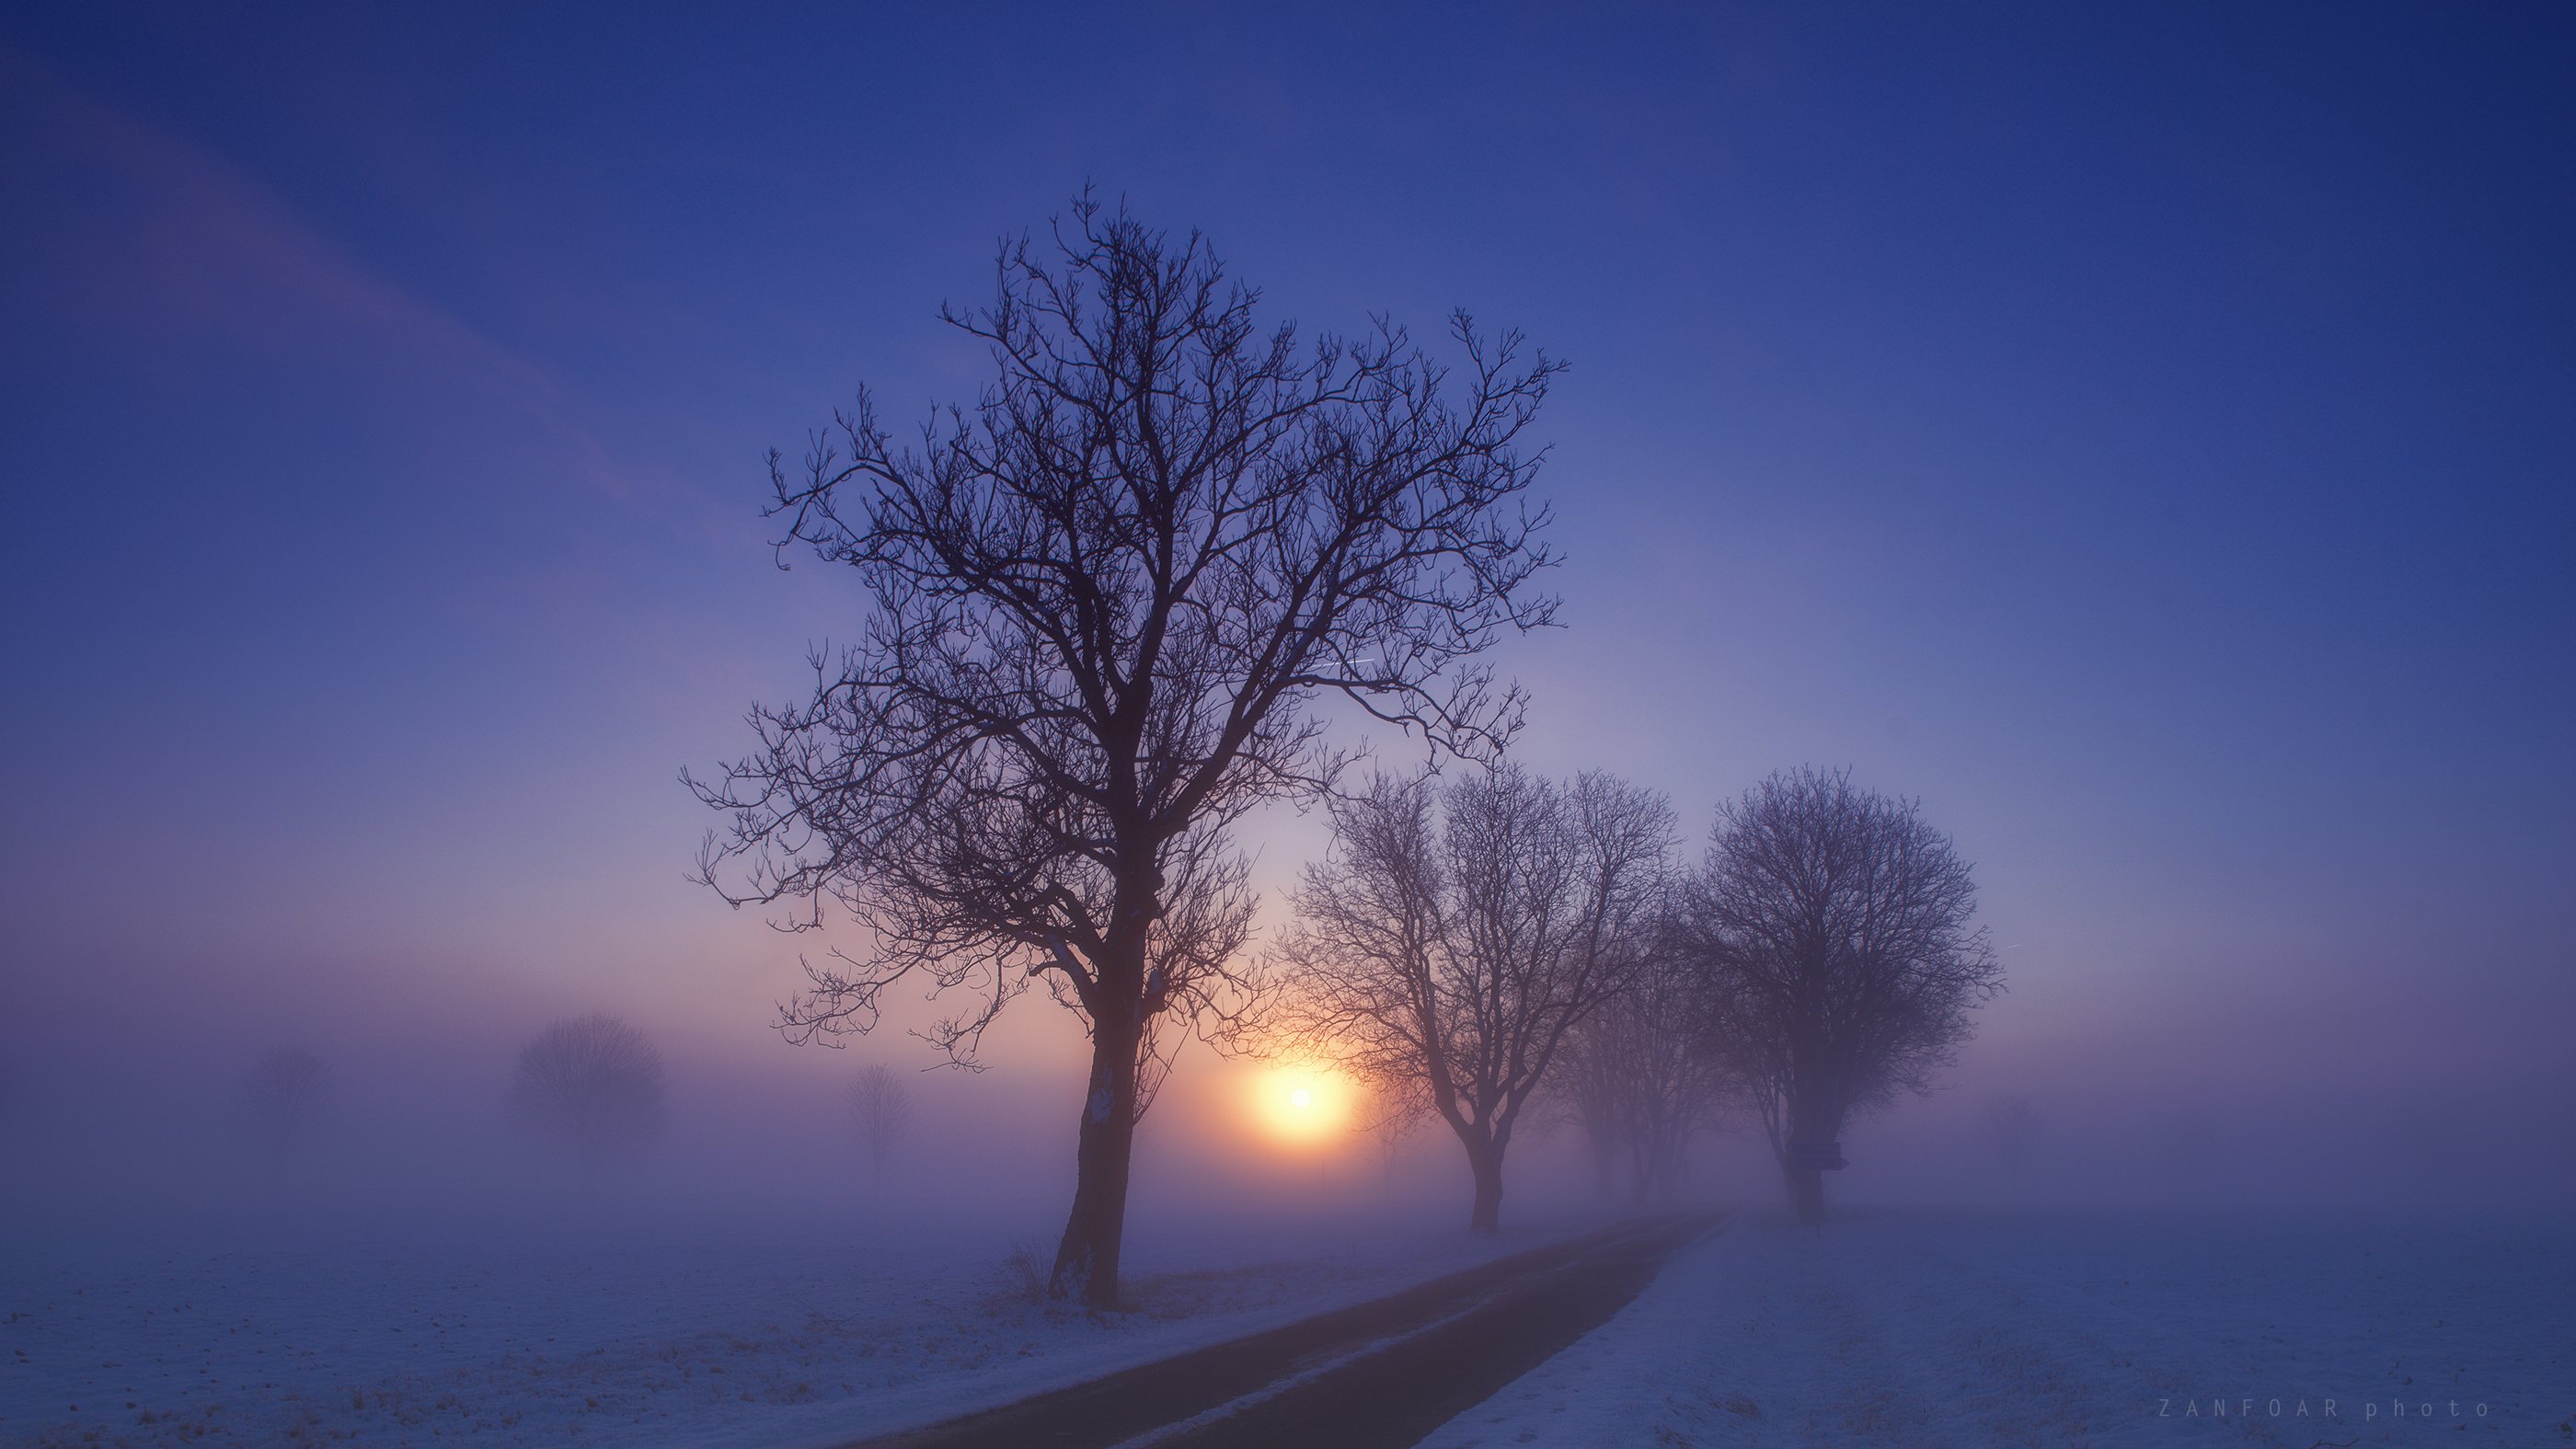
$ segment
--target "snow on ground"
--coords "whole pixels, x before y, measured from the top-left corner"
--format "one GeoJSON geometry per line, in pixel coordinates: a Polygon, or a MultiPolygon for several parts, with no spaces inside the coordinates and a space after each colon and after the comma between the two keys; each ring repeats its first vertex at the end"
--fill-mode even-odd
{"type": "Polygon", "coordinates": [[[1050,1253],[1053,1240],[986,1225],[914,1222],[833,1228],[709,1224],[696,1230],[326,1232],[258,1245],[182,1234],[157,1241],[22,1239],[0,1257],[0,1443],[37,1445],[533,1443],[747,1446],[829,1443],[931,1421],[1274,1325],[1543,1242],[1582,1223],[1565,1218],[1478,1240],[1442,1211],[1264,1222],[1238,1213],[1136,1227],[1128,1252],[1137,1310],[1105,1320],[1031,1304],[1008,1257],[1016,1240],[1050,1253]]]}
{"type": "Polygon", "coordinates": [[[1884,1211],[1804,1232],[1779,1222],[1739,1221],[1684,1252],[1623,1314],[1427,1439],[1425,1449],[1844,1445],[2068,1446],[2561,1444],[2576,1439],[2575,1229],[2562,1222],[2199,1220],[1884,1211]]]}

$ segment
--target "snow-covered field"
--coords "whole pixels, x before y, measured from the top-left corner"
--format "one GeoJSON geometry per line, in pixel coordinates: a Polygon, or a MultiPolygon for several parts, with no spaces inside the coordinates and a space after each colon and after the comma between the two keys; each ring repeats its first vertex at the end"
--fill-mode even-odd
{"type": "MultiPolygon", "coordinates": [[[[1260,1219],[1235,1211],[1139,1222],[1131,1250],[1140,1310],[1106,1322],[1030,1305],[1006,1260],[1024,1224],[935,1220],[637,1226],[317,1231],[255,1239],[241,1232],[49,1233],[16,1240],[0,1258],[0,1444],[554,1443],[771,1446],[826,1443],[941,1418],[1368,1297],[1587,1225],[1565,1217],[1478,1242],[1438,1212],[1260,1219]]],[[[1620,1317],[1433,1436],[1434,1446],[2078,1445],[2567,1443],[2576,1406],[2576,1232],[2564,1225],[2393,1219],[2200,1218],[1862,1209],[1818,1236],[1749,1214],[1683,1253],[1620,1317]]]]}
{"type": "Polygon", "coordinates": [[[324,1231],[248,1244],[240,1232],[23,1236],[0,1257],[0,1443],[36,1445],[540,1443],[773,1446],[839,1442],[1055,1387],[1369,1297],[1576,1229],[1583,1218],[1541,1222],[1479,1241],[1444,1211],[1262,1221],[1237,1214],[1135,1225],[1128,1264],[1139,1310],[1104,1322],[1030,1304],[1009,1257],[1016,1243],[1052,1250],[1051,1240],[988,1223],[709,1224],[665,1227],[324,1231]]]}
{"type": "Polygon", "coordinates": [[[1882,1210],[1809,1233],[1754,1217],[1689,1248],[1620,1316],[1427,1440],[1435,1449],[1837,1445],[2042,1446],[2568,1444],[2576,1431],[2576,1226],[2430,1220],[2169,1219],[1882,1210]]]}

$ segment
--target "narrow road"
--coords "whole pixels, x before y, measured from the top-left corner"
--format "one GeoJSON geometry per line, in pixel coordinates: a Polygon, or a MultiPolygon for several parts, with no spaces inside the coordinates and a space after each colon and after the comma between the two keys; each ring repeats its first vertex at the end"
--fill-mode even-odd
{"type": "Polygon", "coordinates": [[[1607,1320],[1644,1288],[1671,1253],[1715,1226],[1715,1214],[1643,1220],[1493,1262],[1384,1298],[935,1426],[864,1442],[850,1449],[1146,1449],[1405,1449],[1607,1320]]]}

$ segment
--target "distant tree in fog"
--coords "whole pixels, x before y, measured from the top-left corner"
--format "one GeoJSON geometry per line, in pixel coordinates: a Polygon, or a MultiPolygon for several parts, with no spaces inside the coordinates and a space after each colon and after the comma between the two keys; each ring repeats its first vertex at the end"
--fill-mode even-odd
{"type": "Polygon", "coordinates": [[[1846,773],[1803,770],[1776,775],[1720,809],[1705,863],[1685,894],[1684,930],[1708,985],[1706,1012],[1713,1040],[1738,1074],[1771,1139],[1800,1221],[1821,1222],[1825,1208],[1820,1171],[1799,1163],[1801,1145],[1813,1152],[1837,1141],[1850,1115],[1890,1103],[1902,1092],[1922,1093],[1972,1033],[1971,1011],[2002,990],[2000,966],[1982,930],[1970,928],[1975,886],[1949,839],[1921,820],[1917,804],[1855,788],[1846,773]]]}
{"type": "Polygon", "coordinates": [[[526,1126],[573,1158],[586,1181],[611,1162],[639,1150],[657,1137],[667,1124],[666,1081],[661,1054],[638,1032],[615,1015],[595,1013],[552,1023],[528,1043],[520,1052],[508,1096],[509,1106],[526,1126]]]}
{"type": "Polygon", "coordinates": [[[1733,1079],[1727,1061],[1703,1025],[1705,986],[1696,960],[1667,937],[1643,959],[1628,988],[1572,1029],[1552,1071],[1550,1087],[1583,1131],[1599,1191],[1606,1196],[1622,1168],[1635,1203],[1667,1199],[1678,1186],[1692,1137],[1718,1122],[1733,1079]]]}
{"type": "Polygon", "coordinates": [[[272,1174],[281,1174],[287,1161],[323,1120],[330,1103],[330,1075],[327,1064],[318,1054],[302,1046],[282,1045],[269,1048],[246,1069],[238,1084],[237,1094],[247,1125],[269,1162],[272,1174]]]}
{"type": "Polygon", "coordinates": [[[1987,1145],[2003,1168],[2007,1189],[2018,1193],[2026,1169],[2043,1133],[2040,1111],[2035,1101],[2027,1095],[2016,1093],[1991,1099],[1984,1104],[1980,1122],[1987,1145]]]}
{"type": "Polygon", "coordinates": [[[1366,1134],[1382,1179],[1382,1190],[1392,1197],[1396,1172],[1406,1145],[1428,1116],[1428,1110],[1418,1094],[1410,1091],[1389,1091],[1382,1088],[1372,1101],[1370,1114],[1356,1129],[1366,1134]]]}
{"type": "Polygon", "coordinates": [[[1627,1152],[1621,1098],[1624,1084],[1618,1056],[1617,1034],[1601,1019],[1606,1013],[1598,1013],[1569,1032],[1548,1077],[1547,1088],[1567,1119],[1581,1131],[1597,1197],[1608,1198],[1613,1192],[1617,1171],[1627,1152]]]}
{"type": "Polygon", "coordinates": [[[1626,988],[1650,949],[1664,892],[1672,813],[1660,797],[1606,775],[1589,772],[1563,788],[1506,763],[1440,787],[1430,775],[1377,779],[1364,793],[1328,802],[1334,833],[1331,855],[1306,869],[1294,894],[1298,917],[1281,944],[1286,1027],[1313,1049],[1333,1054],[1372,1084],[1420,1094],[1463,1144],[1475,1186],[1470,1226],[1483,1232],[1497,1229],[1504,1157],[1568,1033],[1626,988]]]}
{"type": "Polygon", "coordinates": [[[789,543],[854,570],[865,604],[840,655],[818,655],[808,697],[752,713],[756,751],[693,789],[729,821],[701,852],[700,879],[735,904],[784,905],[787,926],[813,929],[835,908],[869,928],[871,955],[809,964],[811,990],[782,1013],[797,1040],[871,1028],[884,990],[909,978],[961,999],[933,1039],[966,1062],[994,1017],[1037,979],[1083,1021],[1093,1054],[1078,1127],[1074,1199],[1049,1277],[1051,1294],[1115,1305],[1135,1126],[1186,1033],[1231,1040],[1258,990],[1239,956],[1256,906],[1229,828],[1260,804],[1329,787],[1345,759],[1327,740],[1328,706],[1347,705],[1458,754],[1491,755],[1518,725],[1521,700],[1474,660],[1503,633],[1546,622],[1554,604],[1533,590],[1546,511],[1524,499],[1540,460],[1518,444],[1557,369],[1511,334],[1488,339],[1458,317],[1454,371],[1385,322],[1356,338],[1301,340],[1256,319],[1257,292],[1230,278],[1202,236],[1173,236],[1083,196],[1047,246],[1006,243],[988,306],[942,317],[989,351],[993,372],[968,405],[932,415],[907,444],[881,422],[866,392],[793,470],[772,456],[773,506],[789,543]]]}
{"type": "Polygon", "coordinates": [[[861,1067],[848,1087],[846,1105],[850,1128],[874,1175],[881,1181],[891,1157],[911,1120],[912,1104],[909,1092],[895,1072],[880,1063],[861,1067]]]}

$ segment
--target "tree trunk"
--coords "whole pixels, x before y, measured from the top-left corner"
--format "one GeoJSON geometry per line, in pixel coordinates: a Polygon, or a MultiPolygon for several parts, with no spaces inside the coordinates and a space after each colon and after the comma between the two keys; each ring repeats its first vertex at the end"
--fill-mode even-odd
{"type": "Polygon", "coordinates": [[[1784,1168],[1790,1202],[1798,1222],[1803,1225],[1821,1225],[1825,1219],[1824,1195],[1822,1189],[1822,1172],[1784,1168]]]}
{"type": "Polygon", "coordinates": [[[1501,1151],[1494,1146],[1470,1143],[1468,1155],[1474,1178],[1474,1198],[1471,1216],[1471,1230],[1478,1232],[1499,1232],[1499,1206],[1503,1195],[1501,1151]]]}
{"type": "Polygon", "coordinates": [[[1077,1299],[1092,1310],[1117,1306],[1123,1230],[1135,1120],[1138,1032],[1132,1023],[1095,1022],[1093,1068],[1079,1124],[1076,1192],[1050,1280],[1050,1296],[1077,1299]]]}
{"type": "MultiPolygon", "coordinates": [[[[1831,1143],[1838,1140],[1844,1114],[1837,1098],[1828,1096],[1821,1088],[1800,1094],[1791,1104],[1790,1121],[1794,1124],[1789,1137],[1790,1145],[1831,1143]]],[[[1803,1225],[1822,1225],[1826,1214],[1821,1171],[1788,1168],[1784,1159],[1791,1205],[1799,1223],[1803,1225]]]]}

